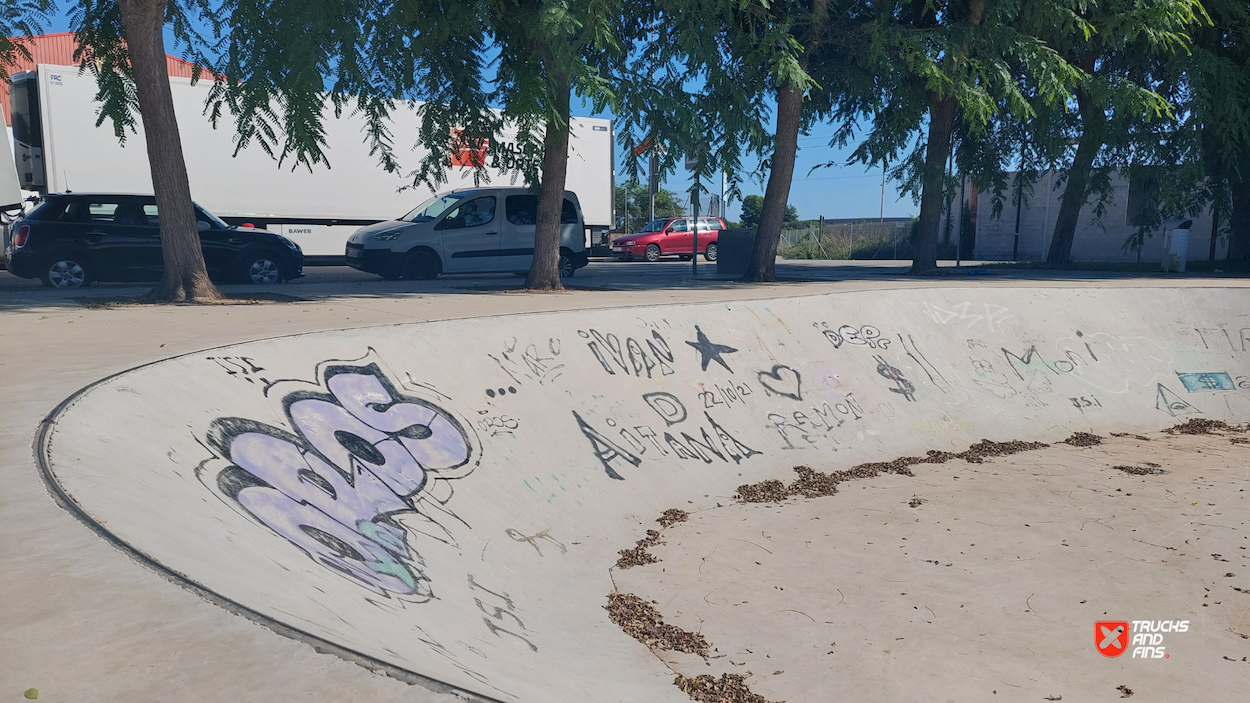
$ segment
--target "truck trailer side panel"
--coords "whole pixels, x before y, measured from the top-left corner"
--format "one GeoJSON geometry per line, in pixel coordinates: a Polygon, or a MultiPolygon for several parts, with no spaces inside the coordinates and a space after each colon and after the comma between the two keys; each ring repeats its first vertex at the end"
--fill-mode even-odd
{"type": "MultiPolygon", "coordinates": [[[[426,151],[419,143],[416,103],[399,103],[390,125],[402,173],[387,173],[368,152],[364,117],[349,112],[336,119],[327,108],[325,153],[330,166],[301,167],[289,156],[280,163],[253,143],[235,153],[237,142],[232,115],[226,114],[215,130],[204,111],[209,82],[192,85],[188,79],[170,78],[193,198],[210,212],[237,223],[248,219],[299,241],[308,256],[342,256],[347,236],[360,225],[401,216],[433,194],[426,186],[415,186],[403,174],[415,169],[426,151]]],[[[41,65],[37,68],[38,100],[42,121],[45,191],[152,193],[151,179],[141,124],[120,144],[109,121],[96,128],[95,78],[72,67],[41,65]]],[[[612,175],[610,120],[575,117],[570,145],[568,188],[579,194],[587,226],[608,226],[611,221],[612,175]]],[[[472,169],[450,166],[439,192],[474,186],[472,169]]],[[[514,183],[514,174],[493,170],[489,182],[500,185],[514,183]]]]}

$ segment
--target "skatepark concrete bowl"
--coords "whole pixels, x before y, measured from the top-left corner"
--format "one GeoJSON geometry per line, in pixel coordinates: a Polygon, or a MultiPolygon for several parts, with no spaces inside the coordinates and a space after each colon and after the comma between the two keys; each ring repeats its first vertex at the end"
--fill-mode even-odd
{"type": "Polygon", "coordinates": [[[56,497],[109,540],[172,579],[243,615],[365,663],[470,697],[502,701],[684,701],[670,669],[610,621],[604,609],[618,551],[635,543],[667,508],[697,511],[730,501],[737,485],[790,476],[796,463],[827,471],[941,447],[959,451],[983,438],[1033,440],[1079,431],[1151,431],[1193,416],[1241,423],[1250,417],[1250,292],[1243,289],[944,289],[843,293],[745,302],[563,312],[410,324],[273,338],[174,357],[104,379],[66,400],[42,426],[36,448],[47,480],[56,497]]]}

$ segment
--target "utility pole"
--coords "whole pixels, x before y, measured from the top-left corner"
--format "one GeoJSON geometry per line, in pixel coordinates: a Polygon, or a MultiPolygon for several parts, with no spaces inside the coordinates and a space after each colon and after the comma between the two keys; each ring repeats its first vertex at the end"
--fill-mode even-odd
{"type": "Polygon", "coordinates": [[[1022,140],[1021,151],[1021,160],[1015,177],[1016,183],[1016,201],[1017,210],[1016,214],[1014,238],[1013,245],[1012,260],[1016,262],[1018,255],[1022,209],[1023,191],[1022,173],[1024,164],[1025,152],[1025,145],[1022,140]]]}
{"type": "Polygon", "coordinates": [[[963,215],[964,199],[966,194],[967,174],[963,173],[961,179],[961,183],[959,199],[960,208],[957,232],[956,267],[961,267],[962,251],[963,215]]]}
{"type": "Polygon", "coordinates": [[[881,186],[880,215],[879,222],[884,222],[884,210],[885,192],[886,174],[888,163],[883,159],[882,181],[881,186]]]}
{"type": "Polygon", "coordinates": [[[649,222],[655,221],[655,198],[658,187],[658,156],[654,148],[653,148],[649,158],[649,198],[650,202],[649,217],[649,222]]]}
{"type": "Polygon", "coordinates": [[[699,202],[699,197],[698,193],[699,185],[699,180],[698,171],[696,171],[694,177],[694,186],[692,192],[692,221],[693,237],[692,260],[692,277],[697,277],[698,245],[699,202]]]}

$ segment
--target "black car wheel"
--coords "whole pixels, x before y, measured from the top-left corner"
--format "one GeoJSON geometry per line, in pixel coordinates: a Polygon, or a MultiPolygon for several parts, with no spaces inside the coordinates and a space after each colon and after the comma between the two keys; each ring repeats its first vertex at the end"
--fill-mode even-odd
{"type": "Polygon", "coordinates": [[[82,258],[68,254],[55,254],[48,259],[41,273],[41,280],[44,286],[61,289],[72,289],[86,286],[90,281],[88,266],[82,258]]]}
{"type": "Polygon", "coordinates": [[[645,254],[646,261],[654,262],[659,261],[661,254],[661,248],[656,244],[651,244],[646,247],[645,254]]]}
{"type": "Polygon", "coordinates": [[[408,254],[404,261],[403,268],[403,277],[407,279],[424,280],[430,280],[435,278],[440,274],[441,265],[436,255],[427,251],[416,251],[408,254]]]}
{"type": "Polygon", "coordinates": [[[572,259],[570,256],[562,252],[560,256],[558,264],[560,278],[566,278],[571,277],[575,274],[576,268],[572,259]]]}
{"type": "Polygon", "coordinates": [[[718,256],[718,245],[715,243],[711,243],[707,245],[705,252],[705,260],[711,262],[716,261],[718,256]]]}
{"type": "Polygon", "coordinates": [[[269,252],[261,252],[245,256],[241,266],[240,277],[242,282],[260,285],[271,285],[279,282],[284,279],[283,271],[279,257],[269,252]]]}

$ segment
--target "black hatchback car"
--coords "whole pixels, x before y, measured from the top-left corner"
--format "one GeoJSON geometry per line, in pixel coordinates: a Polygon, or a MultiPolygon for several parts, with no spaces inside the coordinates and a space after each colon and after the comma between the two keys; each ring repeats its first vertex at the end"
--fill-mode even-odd
{"type": "MultiPolygon", "coordinates": [[[[45,286],[59,288],[77,288],[95,281],[155,281],[162,277],[163,262],[157,206],[154,196],[76,193],[47,195],[44,202],[14,226],[8,261],[8,271],[22,278],[40,278],[45,286]]],[[[216,280],[260,284],[270,284],[302,276],[303,254],[297,244],[286,238],[263,230],[229,225],[196,205],[195,213],[208,274],[216,280]]]]}

